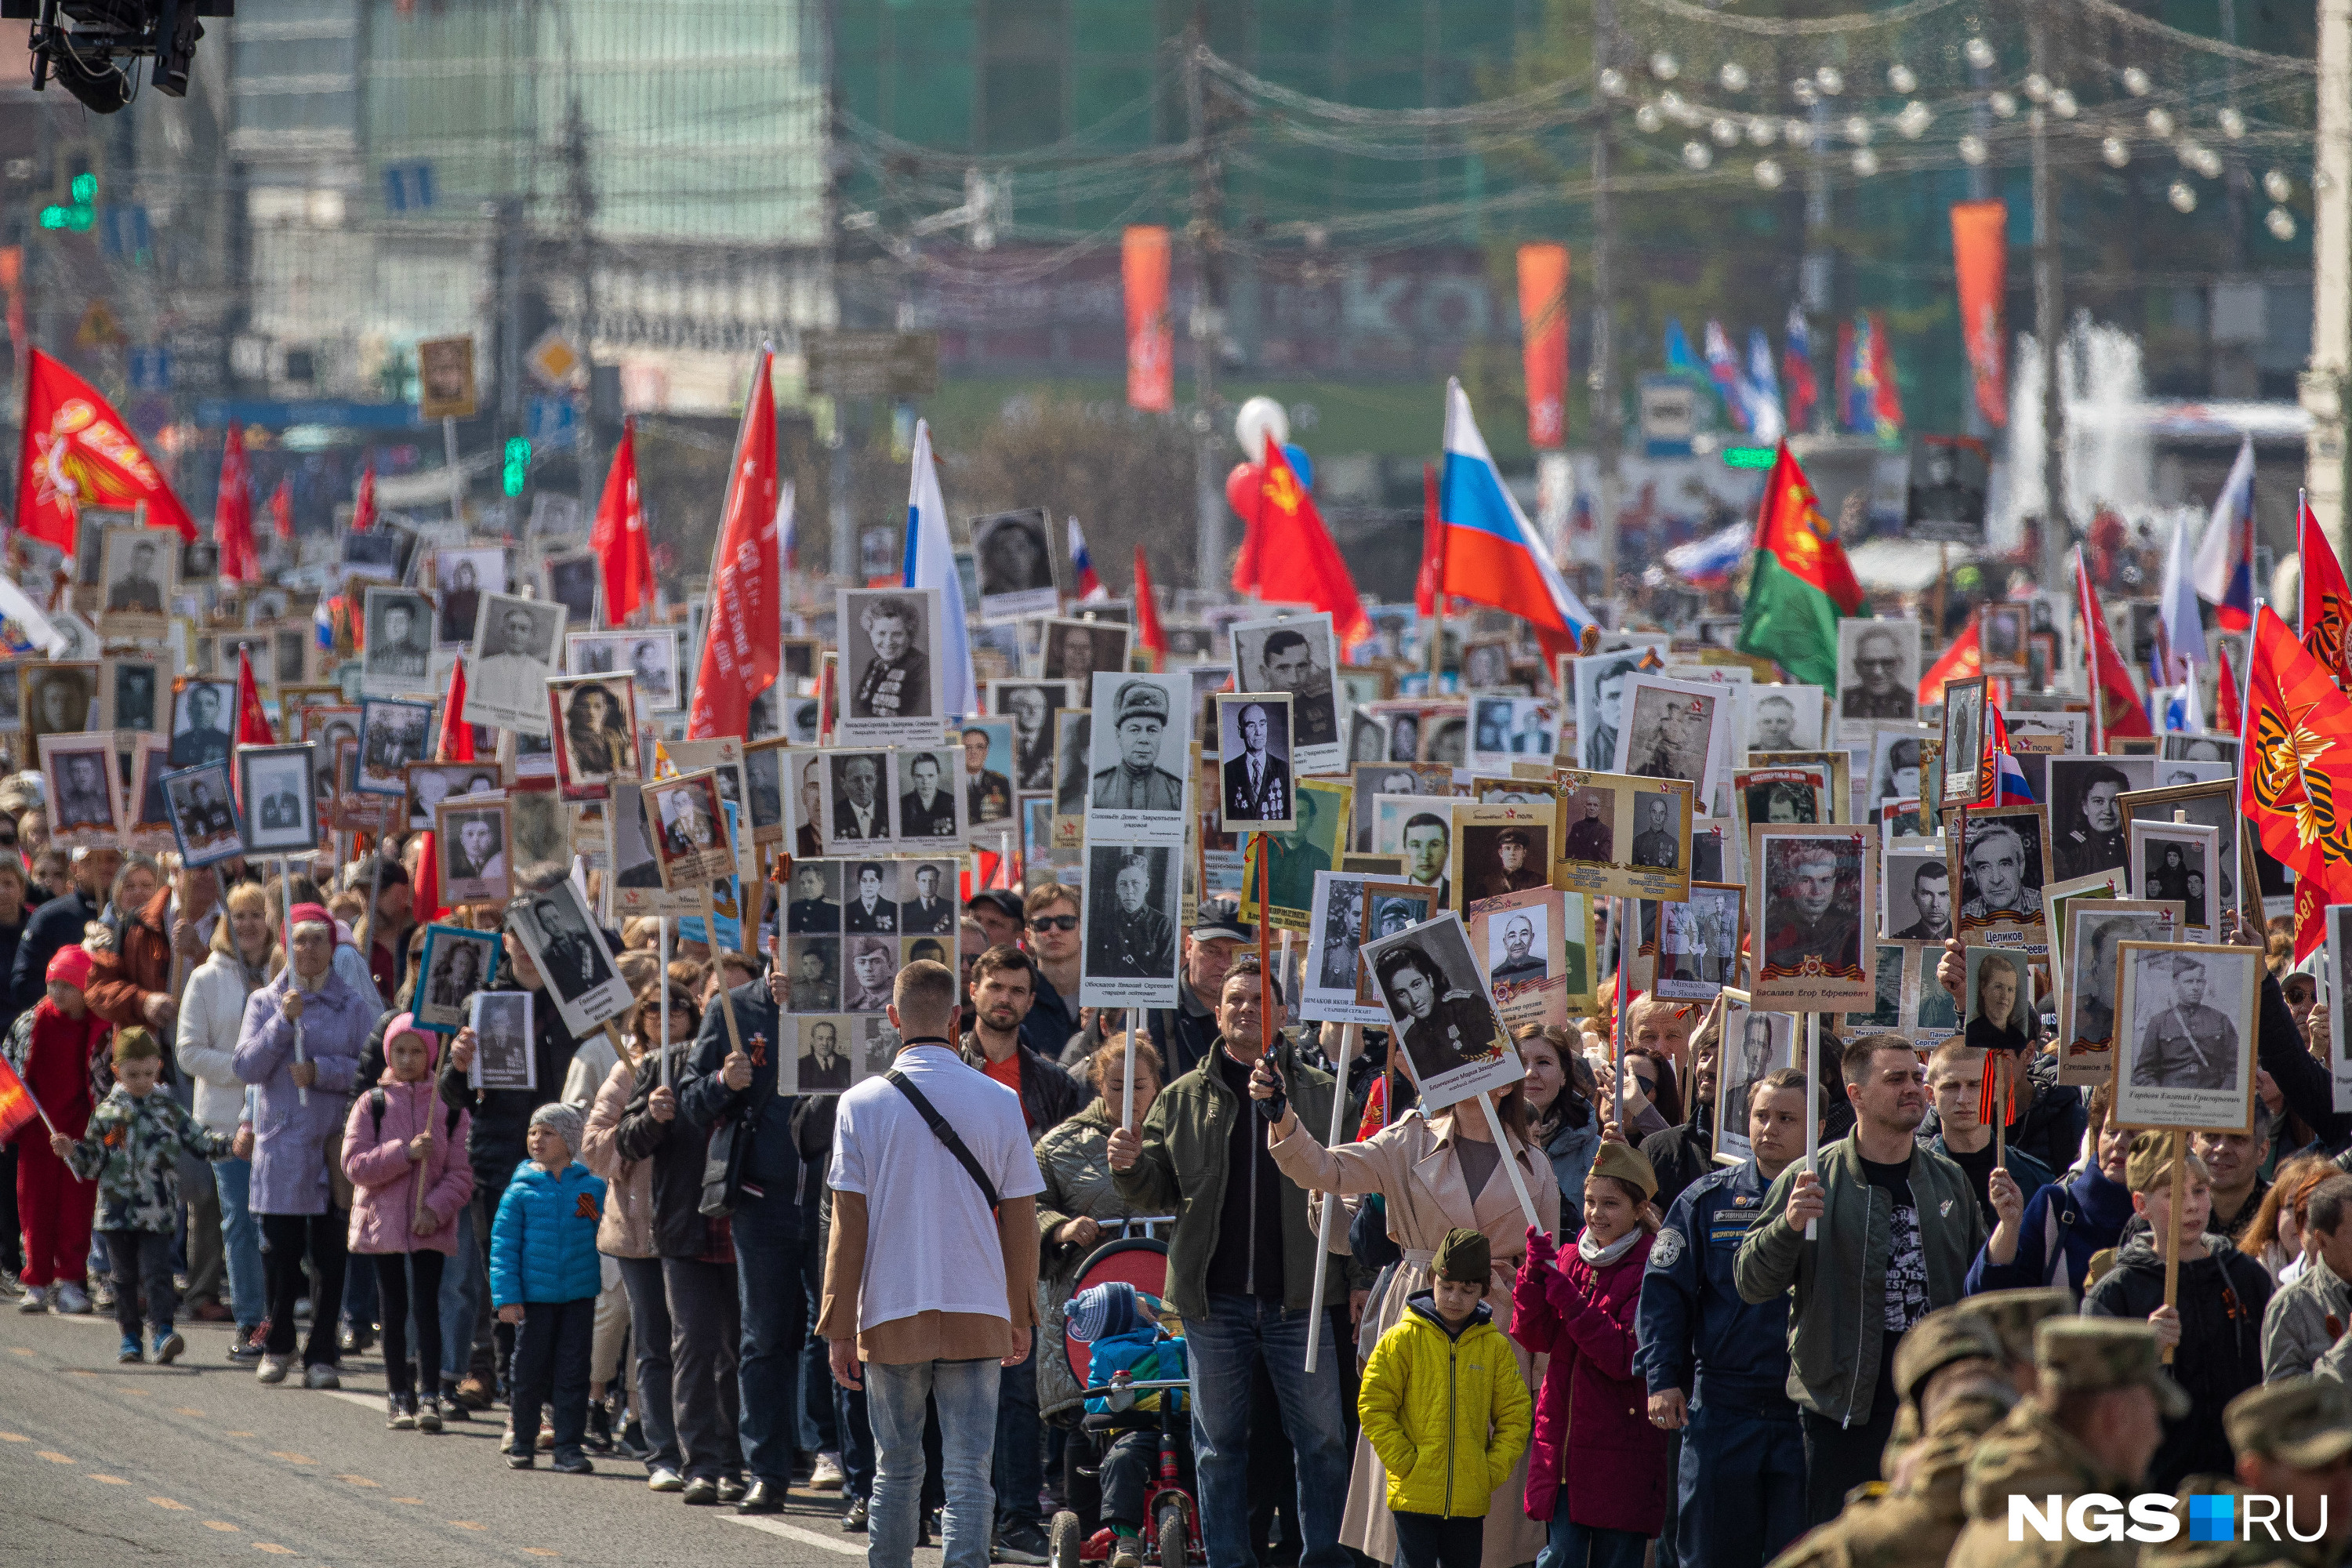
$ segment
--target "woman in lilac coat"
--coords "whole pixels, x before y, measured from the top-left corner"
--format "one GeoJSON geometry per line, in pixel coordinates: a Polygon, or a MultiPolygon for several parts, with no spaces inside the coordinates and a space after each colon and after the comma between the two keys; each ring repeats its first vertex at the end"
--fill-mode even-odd
{"type": "Polygon", "coordinates": [[[261,1221],[269,1305],[269,1331],[257,1376],[264,1384],[283,1382],[296,1349],[295,1305],[308,1284],[302,1265],[306,1249],[318,1272],[310,1334],[302,1353],[307,1387],[337,1388],[338,1325],[346,1252],[346,1216],[337,1206],[330,1180],[331,1147],[343,1128],[362,1053],[378,1010],[332,971],[335,933],[331,915],[317,903],[302,903],[291,910],[292,950],[289,966],[249,997],[232,1063],[239,1079],[258,1087],[249,1205],[261,1221]],[[296,1052],[297,1021],[300,1023],[300,1059],[296,1052]]]}

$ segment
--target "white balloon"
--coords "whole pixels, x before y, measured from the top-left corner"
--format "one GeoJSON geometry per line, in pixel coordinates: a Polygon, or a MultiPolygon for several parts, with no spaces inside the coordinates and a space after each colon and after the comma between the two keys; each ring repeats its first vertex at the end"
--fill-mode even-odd
{"type": "Polygon", "coordinates": [[[1286,411],[1277,400],[1262,395],[1253,396],[1244,401],[1236,412],[1234,426],[1235,437],[1247,461],[1265,461],[1265,443],[1269,438],[1278,446],[1287,440],[1289,430],[1286,411]]]}

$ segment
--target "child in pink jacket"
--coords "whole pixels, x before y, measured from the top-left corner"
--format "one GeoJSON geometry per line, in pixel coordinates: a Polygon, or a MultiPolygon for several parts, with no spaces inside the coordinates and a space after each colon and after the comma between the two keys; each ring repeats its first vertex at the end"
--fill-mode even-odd
{"type": "Polygon", "coordinates": [[[1622,1142],[1603,1142],[1582,1193],[1585,1226],[1570,1253],[1558,1255],[1549,1236],[1532,1227],[1515,1288],[1510,1335],[1529,1352],[1551,1357],[1537,1403],[1525,1500],[1528,1517],[1549,1521],[1549,1542],[1538,1559],[1538,1568],[1642,1568],[1646,1545],[1663,1528],[1666,1502],[1668,1440],[1648,1419],[1646,1379],[1633,1365],[1639,1292],[1656,1227],[1654,1172],[1645,1156],[1622,1142]]]}
{"type": "Polygon", "coordinates": [[[393,1019],[383,1037],[387,1066],[379,1084],[357,1098],[345,1130],[341,1165],[355,1188],[348,1241],[350,1251],[377,1256],[390,1428],[441,1431],[439,1286],[446,1260],[455,1254],[457,1216],[472,1194],[475,1176],[466,1153],[467,1120],[465,1111],[439,1100],[434,1078],[436,1039],[404,1013],[393,1019]],[[412,1301],[417,1331],[416,1360],[422,1378],[413,1377],[405,1341],[412,1301]]]}

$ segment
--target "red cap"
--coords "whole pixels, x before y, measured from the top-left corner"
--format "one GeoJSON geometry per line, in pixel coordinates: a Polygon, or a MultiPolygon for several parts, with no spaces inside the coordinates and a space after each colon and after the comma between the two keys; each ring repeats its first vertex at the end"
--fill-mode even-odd
{"type": "Polygon", "coordinates": [[[294,905],[289,913],[289,926],[298,926],[308,923],[324,924],[332,932],[335,926],[334,919],[323,905],[312,900],[294,905]]]}
{"type": "Polygon", "coordinates": [[[48,983],[61,982],[78,989],[85,989],[92,966],[92,957],[78,943],[60,948],[48,963],[45,978],[48,983]]]}

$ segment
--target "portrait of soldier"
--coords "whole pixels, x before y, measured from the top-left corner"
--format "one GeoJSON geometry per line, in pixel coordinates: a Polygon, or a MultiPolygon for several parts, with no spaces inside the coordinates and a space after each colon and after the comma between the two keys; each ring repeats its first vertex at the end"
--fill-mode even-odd
{"type": "Polygon", "coordinates": [[[422,680],[429,672],[431,649],[413,600],[404,596],[380,599],[375,628],[365,652],[366,666],[373,673],[406,679],[422,680]]]}
{"type": "MultiPolygon", "coordinates": [[[[1512,825],[1492,835],[1491,847],[1482,866],[1466,868],[1468,897],[1474,900],[1544,887],[1548,881],[1546,868],[1536,863],[1535,837],[1527,830],[1512,825]]],[[[1472,840],[1488,836],[1475,829],[1465,830],[1465,851],[1472,840]]]]}
{"type": "Polygon", "coordinates": [[[824,868],[804,859],[793,867],[791,899],[786,907],[786,931],[797,933],[835,933],[842,929],[842,910],[840,904],[829,895],[824,868]]]}
{"type": "Polygon", "coordinates": [[[1794,704],[1786,695],[1768,693],[1756,698],[1751,715],[1750,749],[1757,751],[1786,751],[1793,748],[1796,742],[1796,720],[1794,704]]]}
{"type": "Polygon", "coordinates": [[[880,863],[864,862],[855,868],[855,892],[845,908],[844,929],[853,933],[888,933],[899,931],[899,909],[897,902],[883,896],[885,872],[880,863]]]}
{"type": "Polygon", "coordinates": [[[1607,792],[1595,788],[1580,790],[1570,808],[1571,819],[1565,840],[1564,858],[1574,861],[1610,864],[1613,847],[1613,826],[1603,816],[1603,805],[1612,804],[1607,792]]]}
{"type": "Polygon", "coordinates": [[[2056,826],[2055,857],[2059,879],[2066,880],[2124,866],[2127,859],[2127,837],[2119,795],[2130,788],[2130,781],[2120,769],[2099,764],[2081,772],[2081,794],[2068,822],[2056,826]]]}
{"type": "Polygon", "coordinates": [[[1391,1016],[1402,1023],[1402,1042],[1423,1083],[1483,1056],[1493,1047],[1493,1017],[1486,1000],[1475,993],[1452,986],[1441,963],[1413,943],[1402,943],[1381,952],[1375,965],[1376,979],[1384,992],[1391,1016]]]}
{"type": "Polygon", "coordinates": [[[978,825],[1009,819],[1013,809],[1013,790],[1007,774],[989,769],[986,764],[991,743],[991,733],[984,728],[971,725],[962,730],[959,738],[963,753],[968,822],[978,825]]]}
{"type": "Polygon", "coordinates": [[[1671,802],[1664,795],[1640,795],[1641,815],[1633,847],[1633,864],[1636,867],[1672,869],[1679,868],[1680,842],[1672,821],[1671,802]]]}
{"type": "Polygon", "coordinates": [[[893,940],[877,937],[850,938],[850,974],[842,1008],[850,1013],[879,1013],[891,1004],[891,983],[897,967],[893,940]]]}
{"type": "Polygon", "coordinates": [[[1094,808],[1174,813],[1182,810],[1183,780],[1160,764],[1163,732],[1171,718],[1168,692],[1150,680],[1131,679],[1118,686],[1114,698],[1111,723],[1118,760],[1111,766],[1094,773],[1089,782],[1087,802],[1094,808]]]}
{"type": "Polygon", "coordinates": [[[2135,1086],[2231,1091],[2239,1088],[2239,1037],[2236,1026],[2225,1014],[2204,1005],[2209,978],[2205,961],[2192,954],[2137,954],[2140,984],[2158,984],[2168,970],[2170,1002],[2144,1025],[2133,1053],[2131,1080],[2135,1086]]]}
{"type": "MultiPolygon", "coordinates": [[[[230,736],[221,725],[223,687],[202,683],[184,689],[188,726],[173,734],[168,756],[175,768],[226,759],[231,746],[230,736]]],[[[55,677],[40,691],[46,729],[49,694],[61,684],[55,677]]],[[[82,728],[79,721],[69,728],[82,728]]]]}
{"type": "Polygon", "coordinates": [[[1504,921],[1501,931],[1505,950],[1503,961],[1492,968],[1489,978],[1497,984],[1518,984],[1543,979],[1548,970],[1545,961],[1534,954],[1535,932],[1533,921],[1525,913],[1513,913],[1504,921]]]}
{"type": "Polygon", "coordinates": [[[1766,962],[1769,967],[1784,973],[1808,970],[1810,961],[1827,973],[1858,973],[1860,968],[1860,929],[1855,912],[1841,905],[1840,847],[1831,840],[1801,839],[1769,845],[1774,873],[1767,918],[1766,962]]]}
{"type": "Polygon", "coordinates": [[[197,778],[178,786],[183,797],[177,810],[182,834],[192,847],[221,834],[233,833],[236,827],[234,816],[226,801],[215,799],[212,789],[205,779],[197,778]]]}
{"type": "Polygon", "coordinates": [[[1323,989],[1353,989],[1358,969],[1358,952],[1361,941],[1361,883],[1334,880],[1329,886],[1326,934],[1318,973],[1317,986],[1323,989]]]}
{"type": "Polygon", "coordinates": [[[62,758],[60,798],[52,820],[57,827],[110,827],[114,825],[111,795],[100,757],[88,752],[76,752],[62,758]]]}
{"type": "Polygon", "coordinates": [[[940,895],[941,871],[938,866],[924,863],[914,870],[915,896],[901,902],[899,909],[902,929],[908,933],[952,934],[956,929],[958,910],[954,901],[940,895]]]}
{"type": "Polygon", "coordinates": [[[108,613],[132,613],[160,616],[164,612],[163,587],[157,579],[158,546],[152,540],[140,539],[131,543],[130,561],[124,574],[109,587],[106,606],[108,613]]]}
{"type": "Polygon", "coordinates": [[[1951,889],[1948,867],[1941,859],[1923,859],[1911,873],[1910,892],[1918,918],[1910,924],[1891,933],[1892,940],[1941,942],[1949,939],[1953,933],[1951,889]]]}
{"type": "Polygon", "coordinates": [[[1639,655],[1620,656],[1613,667],[1604,668],[1593,682],[1594,709],[1589,732],[1583,735],[1584,766],[1590,771],[1613,770],[1618,734],[1622,723],[1622,710],[1625,689],[1639,662],[1639,655]]]}
{"type": "Polygon", "coordinates": [[[482,982],[480,946],[470,941],[454,940],[436,952],[428,987],[432,1005],[443,1007],[461,1007],[482,982]]]}
{"type": "Polygon", "coordinates": [[[1299,748],[1333,744],[1339,740],[1335,702],[1328,670],[1317,665],[1309,640],[1302,631],[1282,626],[1266,636],[1260,659],[1267,684],[1263,689],[1293,694],[1293,747],[1299,748]]]}
{"type": "Polygon", "coordinates": [[[1638,696],[1636,705],[1636,729],[1626,771],[1636,776],[1698,781],[1704,776],[1708,740],[1708,700],[1679,693],[1651,690],[1638,696]]]}
{"type": "Polygon", "coordinates": [[[854,718],[888,719],[928,716],[930,712],[929,677],[926,654],[916,645],[923,620],[914,601],[886,595],[867,602],[857,617],[872,655],[850,696],[849,713],[854,718]]]}
{"type": "Polygon", "coordinates": [[[1450,905],[1450,879],[1445,873],[1450,855],[1451,829],[1449,822],[1433,813],[1420,812],[1406,820],[1402,836],[1402,847],[1409,881],[1436,889],[1439,905],[1450,905]]]}
{"type": "Polygon", "coordinates": [[[1772,1053],[1771,1023],[1768,1016],[1751,1012],[1744,1018],[1738,1040],[1727,1064],[1727,1072],[1723,1092],[1727,1096],[1722,1124],[1727,1128],[1746,1128],[1748,1121],[1749,1100],[1753,1085],[1768,1072],[1772,1053]]]}
{"type": "Polygon", "coordinates": [[[1173,922],[1150,901],[1152,876],[1147,858],[1132,851],[1119,857],[1112,881],[1113,899],[1093,920],[1087,969],[1093,975],[1108,977],[1164,978],[1174,973],[1173,922]]]}

